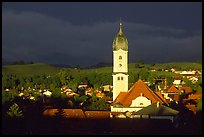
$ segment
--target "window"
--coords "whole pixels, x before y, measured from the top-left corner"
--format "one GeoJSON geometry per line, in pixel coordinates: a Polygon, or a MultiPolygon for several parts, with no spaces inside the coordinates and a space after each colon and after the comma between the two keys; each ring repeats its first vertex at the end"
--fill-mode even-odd
{"type": "Polygon", "coordinates": [[[119,56],[120,61],[122,58],[122,56],[119,56]]]}
{"type": "Polygon", "coordinates": [[[123,77],[121,77],[121,80],[123,80],[123,77]]]}
{"type": "Polygon", "coordinates": [[[120,80],[120,77],[118,77],[118,80],[120,80]]]}
{"type": "Polygon", "coordinates": [[[122,67],[122,64],[119,64],[119,67],[122,67]]]}
{"type": "Polygon", "coordinates": [[[143,103],[140,103],[140,105],[143,105],[143,103]]]}

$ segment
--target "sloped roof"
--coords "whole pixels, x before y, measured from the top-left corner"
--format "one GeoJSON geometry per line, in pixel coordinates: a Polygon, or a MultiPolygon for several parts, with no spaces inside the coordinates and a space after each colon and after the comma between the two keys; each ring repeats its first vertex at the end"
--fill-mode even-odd
{"type": "Polygon", "coordinates": [[[175,101],[179,101],[180,97],[179,94],[175,94],[173,97],[174,102],[175,101]]]}
{"type": "Polygon", "coordinates": [[[103,118],[110,118],[110,111],[85,111],[85,114],[86,118],[98,118],[96,119],[103,118]]]}
{"type": "Polygon", "coordinates": [[[113,104],[117,103],[118,102],[122,103],[126,97],[127,95],[128,97],[128,92],[120,92],[119,94],[113,102],[113,104]]]}
{"type": "Polygon", "coordinates": [[[192,92],[192,88],[190,87],[181,87],[181,90],[184,90],[185,93],[191,93],[192,92]]]}
{"type": "Polygon", "coordinates": [[[82,109],[63,109],[63,111],[65,115],[66,118],[85,118],[85,115],[82,109]]]}
{"type": "Polygon", "coordinates": [[[196,100],[201,98],[202,96],[202,94],[200,93],[195,93],[190,95],[189,94],[188,99],[192,99],[196,100]]]}
{"type": "Polygon", "coordinates": [[[145,97],[149,99],[154,103],[154,102],[158,102],[162,104],[165,103],[161,98],[146,85],[142,80],[138,80],[131,88],[128,92],[121,92],[114,101],[113,104],[119,102],[125,107],[129,107],[131,105],[132,101],[133,100],[138,97],[142,95],[141,94],[145,97]]]}
{"type": "Polygon", "coordinates": [[[169,116],[176,115],[180,112],[169,107],[163,105],[159,105],[158,108],[156,103],[153,104],[152,104],[136,112],[133,112],[133,114],[138,115],[145,115],[160,116],[169,116]]]}
{"type": "Polygon", "coordinates": [[[53,117],[55,116],[58,111],[58,109],[55,109],[49,108],[45,110],[44,109],[43,114],[44,116],[53,117]]]}
{"type": "Polygon", "coordinates": [[[158,92],[154,92],[167,104],[168,104],[168,102],[161,93],[160,91],[156,91],[158,92]]]}
{"type": "Polygon", "coordinates": [[[178,89],[175,85],[172,85],[169,89],[164,91],[164,92],[173,93],[178,93],[179,90],[178,89]]]}

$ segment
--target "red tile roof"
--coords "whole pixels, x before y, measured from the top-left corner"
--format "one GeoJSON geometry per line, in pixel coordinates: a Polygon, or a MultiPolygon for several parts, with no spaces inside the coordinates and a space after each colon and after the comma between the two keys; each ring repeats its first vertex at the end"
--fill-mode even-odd
{"type": "Polygon", "coordinates": [[[189,110],[193,111],[194,115],[196,112],[196,105],[188,104],[186,105],[185,105],[189,110]]]}
{"type": "Polygon", "coordinates": [[[85,115],[82,109],[63,109],[64,113],[66,118],[85,118],[85,115]]]}
{"type": "Polygon", "coordinates": [[[192,88],[190,87],[181,87],[181,90],[185,90],[183,91],[187,94],[192,92],[192,88]]]}
{"type": "Polygon", "coordinates": [[[44,109],[43,114],[45,116],[52,117],[56,116],[55,115],[58,111],[58,109],[51,109],[49,108],[45,110],[44,109]]]}
{"type": "Polygon", "coordinates": [[[167,104],[168,104],[168,102],[161,93],[160,91],[156,91],[158,92],[154,92],[167,104]]]}
{"type": "Polygon", "coordinates": [[[124,102],[124,99],[128,96],[128,92],[120,92],[119,94],[113,102],[113,104],[117,103],[118,102],[124,102]]]}
{"type": "MultiPolygon", "coordinates": [[[[62,109],[62,116],[65,118],[77,118],[75,119],[82,118],[94,118],[99,119],[106,118],[110,118],[110,111],[84,111],[81,109],[62,109]]],[[[46,109],[43,113],[44,116],[53,117],[57,116],[56,115],[59,111],[59,109],[55,109],[49,108],[50,109],[46,109]]]]}
{"type": "Polygon", "coordinates": [[[165,90],[165,92],[170,93],[178,93],[179,92],[178,88],[174,85],[173,85],[167,90],[165,90]]]}
{"type": "Polygon", "coordinates": [[[86,118],[98,118],[96,119],[105,118],[110,118],[110,111],[85,111],[85,114],[86,118]]]}
{"type": "Polygon", "coordinates": [[[174,102],[175,101],[179,101],[180,97],[179,94],[175,94],[173,97],[174,102]]]}
{"type": "Polygon", "coordinates": [[[192,99],[196,100],[201,98],[202,96],[202,94],[200,93],[195,93],[190,95],[189,94],[188,99],[192,99]]]}
{"type": "Polygon", "coordinates": [[[121,92],[114,101],[113,104],[119,102],[125,107],[129,107],[131,105],[132,101],[133,100],[138,97],[142,94],[143,94],[143,96],[151,100],[153,102],[151,103],[158,102],[162,104],[165,103],[161,98],[146,85],[142,80],[138,80],[131,88],[128,92],[121,92]]]}

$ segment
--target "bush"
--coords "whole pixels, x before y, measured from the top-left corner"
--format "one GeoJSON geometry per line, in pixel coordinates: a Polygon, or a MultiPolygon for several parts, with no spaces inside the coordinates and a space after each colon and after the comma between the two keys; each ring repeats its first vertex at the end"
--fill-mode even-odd
{"type": "Polygon", "coordinates": [[[19,104],[14,103],[11,107],[10,105],[9,111],[7,113],[8,116],[14,118],[19,117],[23,117],[23,114],[22,109],[21,111],[18,105],[19,104]]]}

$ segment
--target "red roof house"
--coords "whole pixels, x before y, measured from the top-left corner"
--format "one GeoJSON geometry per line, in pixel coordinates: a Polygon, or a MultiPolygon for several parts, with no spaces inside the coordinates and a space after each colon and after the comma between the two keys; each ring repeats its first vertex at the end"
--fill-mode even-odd
{"type": "Polygon", "coordinates": [[[147,99],[151,100],[151,103],[154,103],[159,102],[161,104],[166,104],[167,102],[163,100],[164,98],[160,95],[152,91],[142,80],[138,80],[130,89],[128,92],[120,92],[120,93],[116,98],[113,103],[114,104],[118,102],[120,102],[123,106],[124,107],[129,107],[132,103],[132,101],[138,97],[142,96],[147,98],[147,99]]]}

